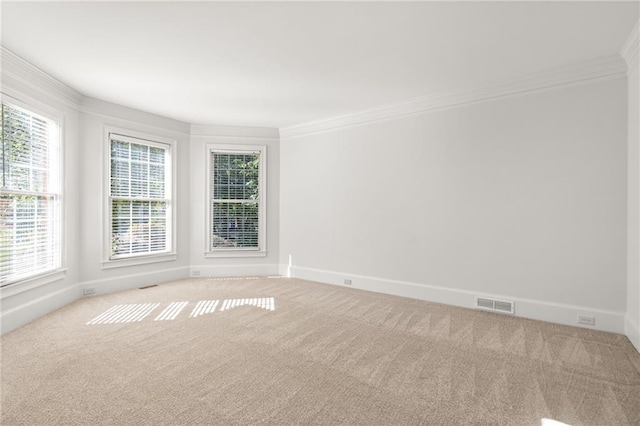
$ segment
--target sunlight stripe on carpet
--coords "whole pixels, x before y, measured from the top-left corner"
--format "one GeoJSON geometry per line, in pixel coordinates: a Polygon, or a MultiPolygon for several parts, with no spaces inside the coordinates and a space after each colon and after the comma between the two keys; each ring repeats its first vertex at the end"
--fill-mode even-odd
{"type": "Polygon", "coordinates": [[[218,300],[203,300],[198,302],[194,308],[188,318],[194,318],[206,314],[215,312],[215,310],[219,302],[218,300]]]}
{"type": "Polygon", "coordinates": [[[160,305],[159,303],[148,303],[144,304],[128,304],[116,305],[86,323],[86,325],[104,324],[137,322],[141,321],[160,305]]]}
{"type": "Polygon", "coordinates": [[[231,299],[225,299],[220,310],[221,311],[230,310],[230,309],[241,306],[253,306],[271,311],[275,311],[275,302],[274,297],[268,297],[264,298],[253,298],[231,299]]]}
{"type": "Polygon", "coordinates": [[[171,320],[175,319],[184,308],[188,305],[189,301],[183,301],[181,302],[173,302],[168,305],[154,320],[155,321],[167,320],[171,320]]]}

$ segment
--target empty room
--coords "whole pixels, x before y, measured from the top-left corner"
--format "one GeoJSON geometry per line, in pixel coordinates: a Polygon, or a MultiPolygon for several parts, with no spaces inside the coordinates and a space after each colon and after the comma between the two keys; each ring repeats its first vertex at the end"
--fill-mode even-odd
{"type": "Polygon", "coordinates": [[[639,1],[363,2],[2,1],[0,5],[2,130],[0,148],[0,424],[8,425],[640,425],[640,146],[639,1]]]}

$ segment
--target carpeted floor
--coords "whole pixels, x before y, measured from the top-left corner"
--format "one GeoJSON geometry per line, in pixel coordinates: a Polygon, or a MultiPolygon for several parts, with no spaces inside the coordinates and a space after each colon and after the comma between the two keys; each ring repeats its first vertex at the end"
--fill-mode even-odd
{"type": "Polygon", "coordinates": [[[1,337],[2,425],[233,425],[256,424],[378,425],[459,424],[540,425],[543,417],[574,425],[640,425],[640,356],[624,336],[458,308],[293,279],[277,278],[251,278],[247,279],[192,279],[91,298],[85,298],[1,337]]]}

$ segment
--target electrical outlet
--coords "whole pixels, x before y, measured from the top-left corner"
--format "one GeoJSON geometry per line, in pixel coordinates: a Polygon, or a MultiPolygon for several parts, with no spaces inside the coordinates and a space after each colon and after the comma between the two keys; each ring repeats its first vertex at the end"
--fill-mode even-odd
{"type": "Polygon", "coordinates": [[[348,286],[352,285],[352,280],[350,279],[344,279],[344,285],[350,285],[348,286]]]}
{"type": "Polygon", "coordinates": [[[593,316],[582,315],[578,315],[578,324],[593,326],[595,326],[595,317],[593,316]]]}
{"type": "Polygon", "coordinates": [[[200,271],[198,270],[192,270],[191,272],[191,276],[194,277],[199,277],[200,275],[200,271]]]}
{"type": "Polygon", "coordinates": [[[87,296],[92,295],[96,293],[96,288],[94,287],[84,287],[82,291],[83,291],[83,296],[87,296]]]}

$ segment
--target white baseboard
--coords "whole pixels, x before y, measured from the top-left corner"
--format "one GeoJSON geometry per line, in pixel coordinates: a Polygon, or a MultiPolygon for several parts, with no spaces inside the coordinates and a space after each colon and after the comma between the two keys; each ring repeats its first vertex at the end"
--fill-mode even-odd
{"type": "Polygon", "coordinates": [[[516,316],[573,326],[577,326],[577,314],[595,316],[596,322],[595,327],[584,327],[598,330],[626,334],[634,346],[640,351],[640,330],[621,312],[611,311],[571,305],[491,294],[427,285],[303,267],[292,267],[282,264],[256,264],[254,265],[195,265],[97,280],[88,281],[73,285],[15,307],[2,313],[0,317],[1,330],[3,334],[74,301],[82,296],[82,288],[94,287],[97,295],[136,288],[149,284],[184,279],[196,271],[203,277],[261,276],[279,275],[287,276],[288,271],[293,277],[342,286],[345,279],[351,279],[352,285],[348,287],[474,309],[476,295],[514,301],[516,316]]]}
{"type": "Polygon", "coordinates": [[[283,277],[291,277],[292,272],[292,268],[290,265],[286,264],[279,264],[278,267],[279,275],[283,277]]]}
{"type": "Polygon", "coordinates": [[[0,316],[0,333],[4,334],[62,307],[76,300],[82,295],[78,285],[71,285],[46,295],[29,301],[2,312],[0,316]]]}
{"type": "Polygon", "coordinates": [[[620,312],[528,299],[485,293],[428,285],[337,272],[303,267],[293,266],[291,270],[291,276],[297,278],[388,294],[467,308],[475,309],[475,296],[481,296],[504,300],[510,300],[515,302],[515,315],[521,317],[567,325],[625,334],[624,312],[620,312]],[[595,326],[582,326],[577,323],[577,315],[587,315],[596,317],[595,326]],[[348,286],[343,285],[345,279],[350,279],[352,284],[348,286]]]}
{"type": "Polygon", "coordinates": [[[640,326],[634,324],[628,316],[625,319],[625,333],[628,338],[636,349],[640,352],[640,326]]]}
{"type": "Polygon", "coordinates": [[[237,265],[190,265],[190,277],[228,277],[251,276],[271,276],[279,274],[279,264],[241,264],[237,265]]]}
{"type": "Polygon", "coordinates": [[[85,288],[95,288],[95,295],[112,293],[118,291],[128,290],[141,287],[142,286],[183,279],[188,278],[189,268],[188,266],[157,270],[149,272],[140,273],[88,281],[78,284],[81,290],[85,288]]]}

